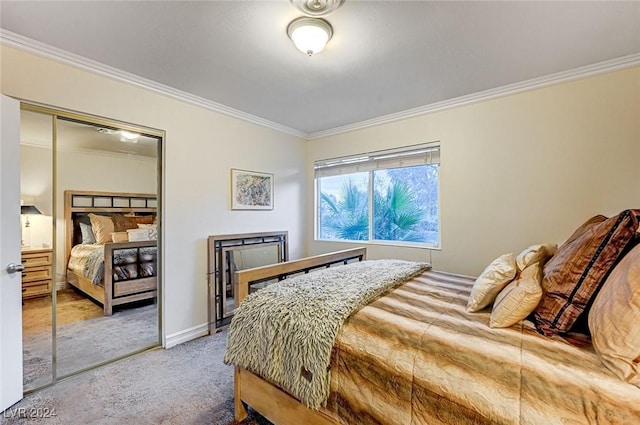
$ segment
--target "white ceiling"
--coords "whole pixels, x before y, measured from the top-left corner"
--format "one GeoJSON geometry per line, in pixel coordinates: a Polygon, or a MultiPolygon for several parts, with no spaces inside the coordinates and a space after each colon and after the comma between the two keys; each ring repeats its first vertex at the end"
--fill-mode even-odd
{"type": "Polygon", "coordinates": [[[505,2],[399,1],[348,1],[326,18],[334,27],[334,36],[324,51],[311,58],[296,50],[286,34],[287,23],[302,14],[287,0],[261,1],[1,1],[0,26],[8,31],[170,87],[309,136],[439,102],[597,63],[640,53],[640,1],[505,2]]]}
{"type": "MultiPolygon", "coordinates": [[[[61,151],[90,152],[94,154],[99,153],[105,153],[130,156],[140,156],[153,158],[157,157],[159,147],[157,138],[141,135],[133,141],[128,141],[114,128],[109,128],[66,120],[58,118],[57,125],[56,150],[61,151]]],[[[23,145],[35,146],[52,149],[53,145],[53,125],[51,116],[46,114],[23,110],[20,117],[21,125],[20,138],[23,145]]]]}

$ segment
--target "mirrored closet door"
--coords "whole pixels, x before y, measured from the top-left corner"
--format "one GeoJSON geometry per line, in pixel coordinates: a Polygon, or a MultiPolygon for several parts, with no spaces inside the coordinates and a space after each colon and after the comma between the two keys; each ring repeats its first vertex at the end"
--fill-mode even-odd
{"type": "Polygon", "coordinates": [[[22,155],[23,203],[38,204],[48,213],[49,227],[30,232],[48,234],[48,240],[31,239],[30,249],[41,254],[49,253],[50,287],[38,297],[26,298],[23,307],[24,377],[25,391],[41,387],[61,378],[160,345],[159,298],[161,277],[159,271],[160,180],[162,132],[97,118],[50,110],[30,105],[22,105],[22,155]],[[31,147],[27,136],[38,127],[46,131],[39,119],[49,122],[50,147],[31,147]],[[36,199],[28,196],[27,182],[37,181],[46,186],[42,166],[49,166],[49,194],[36,199]],[[49,196],[49,208],[45,207],[44,196],[49,196]],[[45,150],[49,152],[48,160],[44,158],[45,150]]]}
{"type": "Polygon", "coordinates": [[[53,268],[53,226],[54,222],[53,187],[53,117],[48,114],[22,110],[21,115],[21,182],[21,196],[22,262],[25,269],[22,274],[23,356],[24,371],[23,378],[25,391],[53,383],[53,313],[52,292],[54,287],[53,268]]]}

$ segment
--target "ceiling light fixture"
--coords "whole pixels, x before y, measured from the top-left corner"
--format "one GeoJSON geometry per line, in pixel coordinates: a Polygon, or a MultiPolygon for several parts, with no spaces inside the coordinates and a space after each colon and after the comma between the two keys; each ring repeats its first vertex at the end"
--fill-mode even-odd
{"type": "Polygon", "coordinates": [[[124,142],[137,143],[137,140],[140,136],[140,134],[127,131],[123,130],[120,130],[119,132],[121,136],[121,141],[124,142]]]}
{"type": "Polygon", "coordinates": [[[333,30],[330,24],[325,19],[306,17],[300,17],[291,22],[287,28],[287,33],[290,38],[298,49],[309,56],[318,53],[323,50],[327,43],[331,38],[333,34],[333,30]]]}
{"type": "Polygon", "coordinates": [[[345,0],[290,0],[293,5],[299,10],[306,15],[315,17],[322,16],[328,14],[332,12],[343,4],[345,0]]]}

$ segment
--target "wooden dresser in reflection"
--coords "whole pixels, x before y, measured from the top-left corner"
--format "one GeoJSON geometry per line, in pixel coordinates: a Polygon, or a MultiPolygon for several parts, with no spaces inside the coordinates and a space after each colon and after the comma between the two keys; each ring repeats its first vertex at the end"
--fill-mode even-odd
{"type": "Polygon", "coordinates": [[[21,254],[24,269],[22,273],[22,295],[23,299],[47,296],[51,293],[52,285],[52,248],[32,249],[24,248],[21,254]]]}

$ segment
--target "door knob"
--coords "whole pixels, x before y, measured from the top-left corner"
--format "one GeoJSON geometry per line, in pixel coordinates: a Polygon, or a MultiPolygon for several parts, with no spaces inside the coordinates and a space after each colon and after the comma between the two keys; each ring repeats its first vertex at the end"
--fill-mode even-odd
{"type": "Polygon", "coordinates": [[[18,273],[16,272],[21,272],[24,270],[24,266],[21,264],[9,263],[6,269],[9,274],[18,273]]]}

